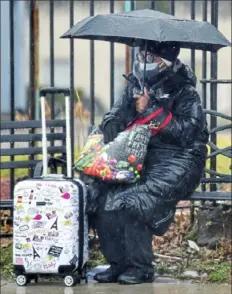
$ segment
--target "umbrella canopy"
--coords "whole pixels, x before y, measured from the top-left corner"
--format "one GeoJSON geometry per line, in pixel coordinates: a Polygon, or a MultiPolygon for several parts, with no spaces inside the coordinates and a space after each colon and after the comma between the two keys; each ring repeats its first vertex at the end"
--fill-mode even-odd
{"type": "Polygon", "coordinates": [[[180,19],[174,16],[157,11],[147,9],[143,10],[135,10],[130,12],[99,15],[88,17],[79,22],[64,34],[60,38],[74,38],[107,41],[121,43],[131,46],[141,46],[144,42],[144,40],[150,40],[160,42],[179,42],[181,47],[185,48],[205,50],[214,52],[223,47],[231,45],[229,42],[211,23],[185,19],[180,19]]]}

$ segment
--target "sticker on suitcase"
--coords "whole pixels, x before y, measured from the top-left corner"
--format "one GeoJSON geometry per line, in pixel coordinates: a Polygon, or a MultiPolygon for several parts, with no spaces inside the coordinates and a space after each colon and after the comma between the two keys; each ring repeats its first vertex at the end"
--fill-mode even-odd
{"type": "MultiPolygon", "coordinates": [[[[78,188],[73,182],[67,181],[61,181],[27,180],[19,183],[15,186],[14,197],[14,246],[13,263],[16,265],[23,265],[27,273],[57,273],[59,266],[73,265],[77,268],[79,261],[79,241],[78,237],[79,227],[79,192],[78,188]]],[[[88,260],[88,236],[87,219],[85,215],[84,220],[85,231],[84,232],[84,258],[83,263],[88,260]]]]}

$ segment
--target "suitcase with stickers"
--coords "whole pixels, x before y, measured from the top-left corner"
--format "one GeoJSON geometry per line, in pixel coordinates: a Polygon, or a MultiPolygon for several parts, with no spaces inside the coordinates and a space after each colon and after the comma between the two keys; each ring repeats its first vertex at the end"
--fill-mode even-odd
{"type": "Polygon", "coordinates": [[[43,88],[40,92],[42,124],[43,173],[42,176],[18,182],[15,186],[14,193],[13,250],[13,263],[16,276],[16,283],[20,286],[24,286],[33,280],[37,282],[39,276],[46,275],[58,275],[63,277],[66,286],[73,286],[83,278],[87,284],[87,276],[86,267],[88,259],[88,231],[87,218],[85,213],[86,193],[86,188],[84,183],[78,179],[72,179],[72,175],[70,139],[70,93],[69,89],[55,88],[43,88]],[[61,93],[65,94],[66,117],[67,176],[59,174],[47,174],[48,165],[45,110],[45,97],[48,93],[52,94],[61,93]]]}

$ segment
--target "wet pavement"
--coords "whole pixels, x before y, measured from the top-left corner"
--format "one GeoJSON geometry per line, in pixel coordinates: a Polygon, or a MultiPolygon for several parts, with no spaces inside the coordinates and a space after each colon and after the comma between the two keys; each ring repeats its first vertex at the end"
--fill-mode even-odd
{"type": "Polygon", "coordinates": [[[116,284],[101,284],[90,282],[87,286],[86,284],[76,285],[75,287],[71,288],[63,286],[62,281],[56,282],[41,282],[37,284],[31,284],[26,287],[19,287],[13,282],[6,282],[2,281],[1,286],[1,293],[4,294],[112,294],[171,294],[231,294],[231,285],[222,285],[210,284],[212,285],[195,284],[188,282],[178,281],[180,282],[174,280],[167,280],[165,284],[165,280],[151,284],[145,284],[129,286],[122,285],[116,284]]]}

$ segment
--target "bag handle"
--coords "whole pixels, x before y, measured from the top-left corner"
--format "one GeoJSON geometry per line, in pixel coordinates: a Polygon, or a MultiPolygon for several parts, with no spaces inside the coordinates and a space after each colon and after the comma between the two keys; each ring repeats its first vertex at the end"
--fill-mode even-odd
{"type": "Polygon", "coordinates": [[[46,96],[46,94],[64,94],[64,96],[70,96],[70,89],[66,88],[54,87],[45,87],[40,89],[40,96],[46,96]]]}
{"type": "Polygon", "coordinates": [[[137,125],[146,124],[150,122],[151,122],[151,120],[158,116],[163,110],[163,108],[159,108],[159,109],[155,111],[146,117],[144,118],[140,118],[135,121],[131,124],[127,126],[126,130],[130,130],[133,126],[137,125]]]}
{"type": "Polygon", "coordinates": [[[45,105],[45,98],[46,94],[61,94],[63,93],[65,97],[65,101],[66,133],[66,144],[67,166],[67,177],[70,178],[72,177],[72,168],[71,147],[71,130],[70,109],[70,90],[67,88],[49,87],[45,87],[47,88],[41,88],[40,91],[41,112],[42,128],[42,142],[43,164],[43,176],[46,176],[48,173],[48,163],[47,142],[46,126],[45,105]]]}

